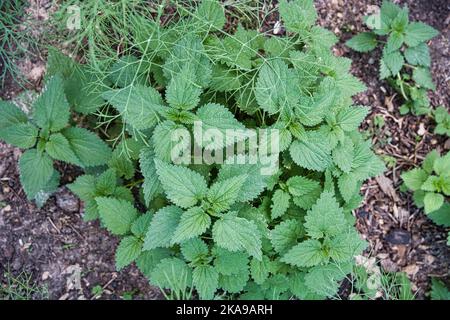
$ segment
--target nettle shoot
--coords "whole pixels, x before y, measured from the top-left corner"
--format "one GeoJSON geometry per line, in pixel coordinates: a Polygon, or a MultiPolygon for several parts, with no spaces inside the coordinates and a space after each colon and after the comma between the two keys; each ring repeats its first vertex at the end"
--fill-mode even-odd
{"type": "MultiPolygon", "coordinates": [[[[450,205],[448,198],[450,195],[450,152],[441,157],[435,149],[428,154],[424,160],[421,168],[416,168],[402,174],[402,178],[407,189],[413,191],[413,199],[417,207],[424,208],[426,214],[434,223],[446,227],[450,227],[450,205]]],[[[450,236],[449,238],[449,246],[450,244],[450,236]]]]}
{"type": "Polygon", "coordinates": [[[427,42],[438,35],[438,31],[423,22],[409,22],[409,11],[406,5],[402,8],[392,2],[384,0],[379,13],[365,17],[365,24],[371,31],[358,34],[346,42],[347,46],[358,52],[368,52],[373,50],[379,45],[383,45],[382,59],[380,60],[379,75],[380,79],[386,79],[403,98],[405,102],[400,108],[400,112],[404,114],[411,112],[416,115],[430,114],[430,103],[427,94],[427,90],[435,90],[430,71],[431,59],[427,42]],[[388,39],[385,41],[377,38],[388,39]]]}

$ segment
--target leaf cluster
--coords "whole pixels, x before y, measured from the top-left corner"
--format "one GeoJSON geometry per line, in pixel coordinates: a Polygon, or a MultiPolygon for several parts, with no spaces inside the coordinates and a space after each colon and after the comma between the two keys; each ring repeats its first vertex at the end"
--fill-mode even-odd
{"type": "Polygon", "coordinates": [[[389,1],[384,0],[379,13],[365,17],[365,24],[371,31],[358,34],[346,42],[346,45],[358,52],[370,52],[380,44],[383,46],[383,50],[379,68],[379,79],[387,79],[392,86],[403,96],[405,103],[400,107],[400,112],[404,114],[411,112],[417,115],[429,114],[429,100],[427,96],[427,90],[436,90],[430,73],[431,59],[427,42],[438,35],[438,31],[425,23],[409,21],[409,11],[406,6],[401,7],[389,1]],[[387,40],[379,40],[379,38],[387,40]]]}

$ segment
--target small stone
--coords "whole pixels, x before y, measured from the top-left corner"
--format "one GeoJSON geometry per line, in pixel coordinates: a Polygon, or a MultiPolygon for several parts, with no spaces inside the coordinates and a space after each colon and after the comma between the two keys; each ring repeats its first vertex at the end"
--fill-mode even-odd
{"type": "Polygon", "coordinates": [[[364,219],[368,218],[369,214],[367,211],[363,210],[359,210],[357,213],[358,217],[359,217],[363,219],[364,219]]]}
{"type": "Polygon", "coordinates": [[[426,131],[425,127],[423,123],[420,123],[419,126],[419,130],[417,132],[418,135],[423,136],[426,132],[426,131]]]}
{"type": "Polygon", "coordinates": [[[56,202],[58,207],[65,211],[70,212],[78,212],[79,210],[79,202],[77,198],[71,194],[65,193],[64,194],[60,194],[56,195],[56,202]]]}
{"type": "Polygon", "coordinates": [[[380,263],[384,271],[389,272],[396,272],[398,270],[397,266],[392,260],[388,259],[384,259],[383,261],[382,259],[380,263]]]}
{"type": "Polygon", "coordinates": [[[402,244],[405,245],[410,243],[411,237],[410,233],[404,230],[400,229],[393,229],[391,230],[390,230],[385,239],[387,241],[392,244],[398,245],[402,244]]]}
{"type": "Polygon", "coordinates": [[[282,26],[280,21],[277,21],[274,26],[273,33],[274,34],[276,35],[281,33],[282,31],[282,26]]]}
{"type": "Polygon", "coordinates": [[[409,275],[409,276],[414,277],[415,274],[419,271],[419,267],[415,264],[411,264],[413,265],[409,265],[404,268],[403,267],[403,271],[409,275]]]}
{"type": "Polygon", "coordinates": [[[10,205],[6,205],[3,209],[4,212],[10,212],[11,210],[11,206],[10,205]]]}
{"type": "Polygon", "coordinates": [[[450,139],[447,139],[445,143],[444,144],[444,149],[448,150],[449,148],[450,150],[450,139]]]}
{"type": "Polygon", "coordinates": [[[43,281],[48,280],[46,279],[50,278],[50,272],[46,271],[44,273],[43,271],[42,277],[41,277],[43,281]]]}

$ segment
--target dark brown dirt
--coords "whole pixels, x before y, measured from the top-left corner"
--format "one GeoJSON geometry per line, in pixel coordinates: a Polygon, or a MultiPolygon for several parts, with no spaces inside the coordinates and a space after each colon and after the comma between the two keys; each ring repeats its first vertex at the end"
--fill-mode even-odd
{"type": "MultiPolygon", "coordinates": [[[[14,275],[24,271],[32,274],[36,283],[47,286],[50,299],[93,299],[92,288],[99,285],[104,289],[101,298],[108,299],[120,299],[124,294],[131,293],[134,298],[152,299],[160,298],[156,289],[152,288],[135,267],[130,267],[119,273],[115,272],[114,255],[117,240],[100,227],[98,222],[83,223],[81,214],[82,208],[78,199],[65,187],[61,187],[43,208],[39,209],[33,204],[27,201],[20,184],[16,164],[22,151],[0,143],[0,201],[1,205],[0,214],[0,272],[1,276],[8,268],[14,275]]],[[[73,180],[73,170],[64,170],[63,180],[69,181],[73,180]]]]}
{"type": "MultiPolygon", "coordinates": [[[[378,154],[392,157],[396,160],[395,165],[384,174],[384,178],[373,179],[364,186],[365,201],[357,213],[358,229],[370,243],[370,255],[376,257],[386,271],[405,271],[413,282],[419,298],[424,298],[429,289],[430,276],[448,278],[450,255],[446,242],[446,231],[436,226],[419,210],[414,207],[411,197],[399,191],[401,172],[419,164],[428,151],[436,147],[445,153],[450,147],[450,141],[432,134],[433,122],[424,117],[400,116],[398,109],[401,102],[385,82],[378,80],[378,68],[379,50],[371,54],[358,54],[345,47],[343,43],[355,33],[363,30],[362,17],[373,9],[374,4],[379,5],[381,1],[357,0],[316,0],[316,7],[319,12],[319,23],[337,34],[342,39],[335,49],[335,54],[353,58],[352,72],[366,83],[368,90],[355,98],[355,103],[372,106],[372,113],[364,125],[374,136],[373,140],[378,154]],[[382,116],[386,123],[384,127],[376,129],[372,122],[376,115],[382,116]]],[[[120,299],[124,294],[132,292],[134,298],[152,299],[161,297],[157,290],[151,287],[135,267],[130,267],[118,273],[114,270],[114,253],[118,241],[101,228],[97,222],[86,223],[81,219],[82,204],[63,186],[41,210],[27,201],[19,182],[17,164],[21,151],[0,142],[0,276],[9,268],[14,275],[24,271],[29,272],[36,283],[46,285],[51,299],[93,299],[92,287],[99,285],[104,288],[101,299],[120,299]]],[[[399,2],[409,4],[412,18],[428,23],[442,33],[430,42],[433,63],[432,71],[437,87],[436,92],[430,94],[432,105],[450,105],[450,48],[449,39],[450,3],[445,0],[410,0],[399,2]]],[[[41,59],[25,62],[25,72],[35,88],[39,87],[43,72],[41,59]]],[[[35,15],[45,20],[49,1],[32,1],[35,15]]],[[[19,88],[11,82],[9,89],[1,92],[0,96],[11,98],[17,95],[19,88]]],[[[65,181],[73,180],[77,172],[70,170],[61,170],[65,181]]],[[[272,28],[278,15],[273,14],[267,24],[272,28]]]]}

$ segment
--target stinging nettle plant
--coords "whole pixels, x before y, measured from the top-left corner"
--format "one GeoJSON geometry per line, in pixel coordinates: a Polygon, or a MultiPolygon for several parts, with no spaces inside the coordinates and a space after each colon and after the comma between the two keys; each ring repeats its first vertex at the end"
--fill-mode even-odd
{"type": "MultiPolygon", "coordinates": [[[[60,95],[64,92],[75,111],[86,114],[115,145],[113,153],[102,161],[106,165],[92,169],[68,187],[85,202],[85,219],[99,219],[104,227],[121,238],[116,254],[116,266],[119,270],[134,262],[153,285],[169,290],[173,298],[187,298],[195,291],[201,299],[223,298],[260,299],[320,299],[336,296],[341,282],[353,269],[355,255],[361,254],[367,245],[355,230],[352,212],[362,201],[359,191],[363,181],[384,171],[384,164],[371,150],[371,145],[357,130],[370,109],[352,104],[352,96],[365,90],[365,86],[349,72],[351,60],[332,55],[330,48],[338,41],[333,33],[315,25],[317,16],[312,0],[279,1],[279,12],[287,33],[285,37],[275,37],[238,24],[231,32],[224,31],[226,17],[223,5],[217,1],[205,0],[196,6],[190,2],[166,1],[155,5],[151,15],[133,14],[130,41],[116,58],[106,57],[104,61],[96,59],[95,66],[77,64],[55,50],[49,53],[49,74],[60,79],[60,95]],[[196,121],[220,131],[250,129],[279,129],[278,172],[271,175],[261,175],[261,163],[238,164],[230,158],[223,164],[173,164],[171,154],[175,142],[170,139],[174,130],[181,128],[195,134],[193,127],[196,121]],[[88,97],[96,103],[85,103],[84,97],[88,97]]],[[[219,151],[230,145],[203,137],[195,141],[203,151],[211,147],[219,151]]],[[[247,156],[239,153],[235,158],[247,156]]]]}
{"type": "Polygon", "coordinates": [[[425,23],[409,21],[409,11],[406,5],[402,8],[392,2],[384,0],[379,13],[365,17],[365,23],[371,31],[358,34],[346,42],[347,46],[358,52],[369,52],[376,48],[379,44],[383,44],[383,51],[379,69],[379,79],[386,79],[403,98],[405,102],[400,108],[400,112],[404,114],[411,112],[416,115],[430,114],[430,103],[426,90],[436,90],[430,73],[431,59],[428,46],[426,42],[438,35],[438,31],[425,23]],[[386,41],[377,39],[382,36],[386,41]]]}
{"type": "Polygon", "coordinates": [[[20,108],[9,102],[0,101],[0,138],[13,145],[27,150],[21,155],[19,162],[20,180],[28,200],[36,200],[37,206],[42,206],[48,198],[58,187],[60,174],[54,167],[54,159],[83,167],[95,166],[105,164],[110,157],[111,151],[107,144],[102,141],[98,136],[86,129],[69,125],[70,107],[64,94],[62,79],[56,76],[48,79],[40,96],[33,102],[31,115],[27,115],[20,108]]]}
{"type": "Polygon", "coordinates": [[[436,126],[434,130],[434,133],[440,135],[445,135],[450,138],[450,112],[444,106],[440,106],[435,109],[433,113],[434,119],[436,123],[436,126]]]}
{"type": "Polygon", "coordinates": [[[416,168],[402,174],[401,176],[407,189],[413,191],[413,199],[417,207],[423,208],[428,217],[435,223],[443,226],[447,228],[450,227],[450,205],[448,198],[450,195],[450,152],[441,157],[436,150],[432,150],[425,158],[421,168],[416,168]]]}

